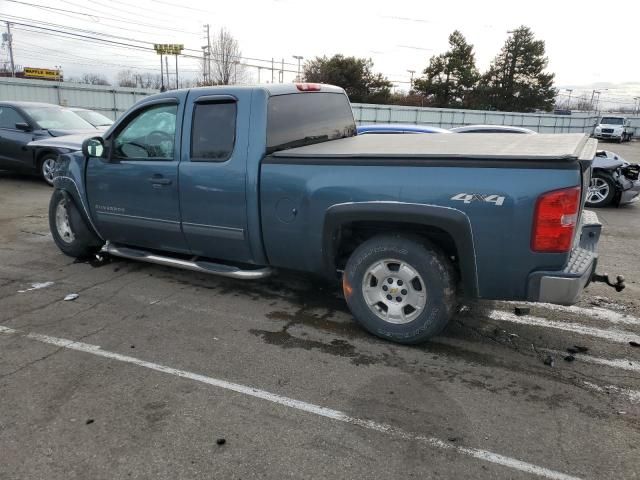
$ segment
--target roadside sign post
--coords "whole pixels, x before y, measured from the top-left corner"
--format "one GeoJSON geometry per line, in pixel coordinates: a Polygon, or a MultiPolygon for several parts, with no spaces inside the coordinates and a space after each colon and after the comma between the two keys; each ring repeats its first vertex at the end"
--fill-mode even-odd
{"type": "MultiPolygon", "coordinates": [[[[154,49],[158,55],[160,55],[162,86],[164,89],[163,62],[163,55],[175,55],[176,71],[176,89],[179,88],[178,67],[178,57],[184,49],[184,44],[154,44],[154,49]]],[[[168,64],[165,57],[165,63],[167,78],[167,86],[169,86],[169,79],[168,64]]]]}

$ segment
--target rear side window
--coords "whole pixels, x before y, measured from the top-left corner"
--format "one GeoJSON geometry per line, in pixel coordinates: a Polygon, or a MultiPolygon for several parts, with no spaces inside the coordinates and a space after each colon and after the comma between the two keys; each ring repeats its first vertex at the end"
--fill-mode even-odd
{"type": "Polygon", "coordinates": [[[316,92],[273,96],[269,100],[268,110],[267,143],[267,153],[321,142],[355,135],[356,128],[350,104],[346,95],[338,93],[317,93],[316,92]]]}
{"type": "Polygon", "coordinates": [[[220,162],[225,161],[231,157],[234,147],[236,132],[236,102],[217,102],[215,103],[204,103],[195,105],[193,116],[191,146],[191,161],[197,161],[220,162]]]}

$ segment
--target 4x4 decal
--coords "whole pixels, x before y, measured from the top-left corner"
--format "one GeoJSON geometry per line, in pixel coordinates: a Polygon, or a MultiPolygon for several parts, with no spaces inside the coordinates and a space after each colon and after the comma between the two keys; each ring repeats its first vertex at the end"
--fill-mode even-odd
{"type": "Polygon", "coordinates": [[[461,201],[467,204],[476,201],[492,203],[496,206],[502,206],[506,197],[493,194],[459,193],[450,198],[452,200],[461,201]]]}

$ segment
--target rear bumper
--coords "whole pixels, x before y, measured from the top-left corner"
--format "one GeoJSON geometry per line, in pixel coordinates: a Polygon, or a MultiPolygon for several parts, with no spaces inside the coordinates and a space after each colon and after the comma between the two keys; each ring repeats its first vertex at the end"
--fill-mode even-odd
{"type": "Polygon", "coordinates": [[[596,268],[598,258],[597,247],[601,230],[601,225],[595,213],[585,210],[583,213],[580,237],[578,245],[573,248],[566,266],[562,271],[546,271],[534,272],[529,275],[528,286],[528,301],[551,303],[566,305],[570,305],[576,302],[583,289],[588,285],[596,268]]]}

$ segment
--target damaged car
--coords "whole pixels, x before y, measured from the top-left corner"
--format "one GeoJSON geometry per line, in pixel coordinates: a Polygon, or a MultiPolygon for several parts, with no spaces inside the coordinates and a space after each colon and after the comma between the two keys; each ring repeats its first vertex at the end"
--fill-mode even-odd
{"type": "Polygon", "coordinates": [[[604,207],[612,205],[618,206],[634,202],[640,198],[640,165],[628,162],[619,155],[610,151],[602,150],[597,152],[593,162],[593,170],[589,188],[587,194],[587,206],[592,207],[604,207]]]}

